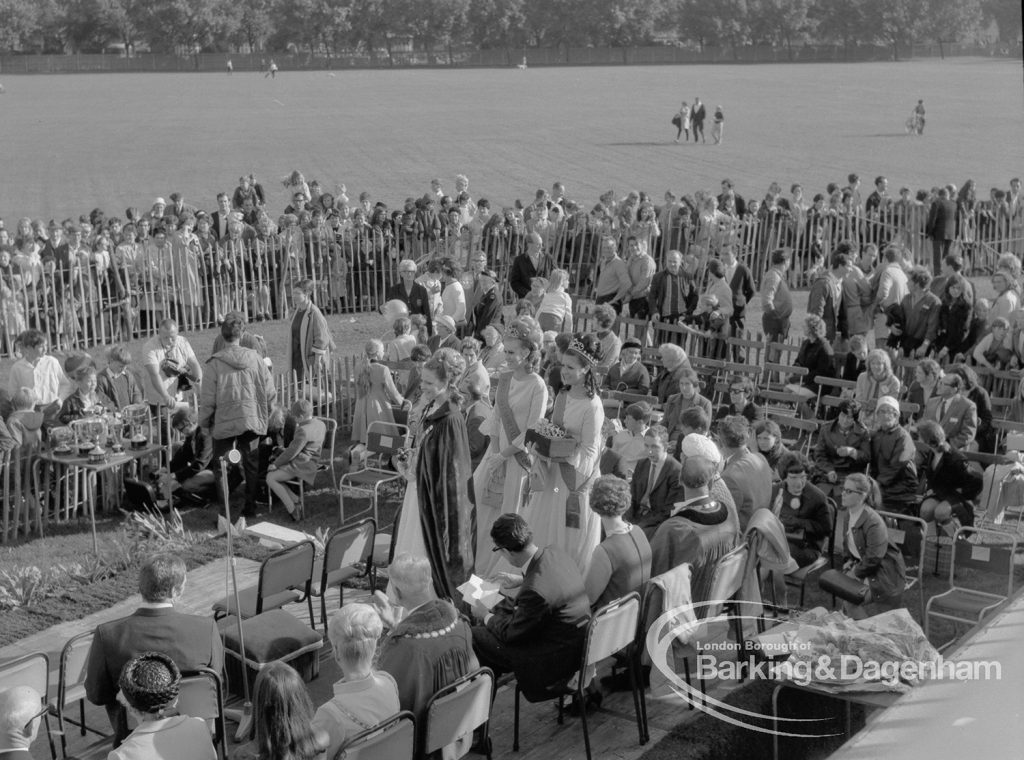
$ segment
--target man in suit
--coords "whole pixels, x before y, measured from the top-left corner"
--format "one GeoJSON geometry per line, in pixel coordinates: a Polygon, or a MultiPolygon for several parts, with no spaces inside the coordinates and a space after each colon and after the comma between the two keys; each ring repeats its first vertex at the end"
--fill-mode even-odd
{"type": "Polygon", "coordinates": [[[933,202],[928,215],[925,230],[926,235],[932,239],[933,247],[933,271],[938,272],[943,257],[949,253],[952,242],[956,235],[956,204],[950,197],[948,188],[940,188],[938,198],[933,202]]]}
{"type": "Polygon", "coordinates": [[[544,240],[538,232],[531,232],[526,238],[526,251],[516,256],[511,265],[509,273],[509,285],[518,298],[524,298],[531,290],[531,280],[536,277],[547,277],[553,267],[553,263],[550,257],[542,249],[544,240]]]}
{"type": "Polygon", "coordinates": [[[716,199],[719,210],[724,209],[727,199],[731,196],[735,206],[737,218],[742,218],[746,212],[746,201],[742,196],[735,192],[732,180],[727,178],[722,180],[721,185],[721,192],[716,199]]]}
{"type": "Polygon", "coordinates": [[[937,394],[929,399],[922,414],[922,420],[932,420],[938,423],[945,433],[946,439],[954,449],[961,450],[969,443],[975,439],[978,427],[977,406],[963,395],[963,379],[958,373],[947,373],[938,381],[937,394]]]}
{"type": "Polygon", "coordinates": [[[706,110],[704,105],[699,98],[695,98],[691,110],[691,124],[693,131],[694,140],[695,144],[699,133],[702,143],[707,143],[704,134],[704,122],[706,118],[706,110]]]}
{"type": "Polygon", "coordinates": [[[140,569],[139,588],[143,603],[133,614],[121,619],[102,624],[97,627],[88,657],[85,685],[86,695],[93,704],[105,707],[114,730],[114,747],[118,746],[129,733],[126,711],[117,699],[119,678],[124,664],[141,653],[154,651],[169,655],[181,670],[207,667],[219,673],[223,666],[223,648],[217,627],[212,618],[189,615],[175,611],[174,604],[183,592],[186,580],[186,568],[181,558],[171,554],[158,554],[149,559],[140,569]]]}
{"type": "Polygon", "coordinates": [[[44,709],[41,696],[36,690],[28,686],[16,686],[0,692],[0,760],[32,760],[33,756],[30,749],[38,734],[40,723],[44,709]]]}
{"type": "Polygon", "coordinates": [[[719,437],[725,461],[722,477],[732,496],[737,508],[740,529],[744,530],[754,510],[769,506],[773,480],[773,471],[762,454],[749,451],[747,444],[750,434],[750,423],[742,415],[733,415],[722,420],[719,425],[719,437]]]}
{"type": "Polygon", "coordinates": [[[428,334],[433,334],[432,312],[429,293],[424,285],[416,282],[417,264],[411,259],[403,259],[398,266],[400,281],[388,287],[385,296],[385,301],[398,300],[403,302],[407,306],[409,314],[419,314],[425,317],[428,334]]]}
{"type": "Polygon", "coordinates": [[[478,601],[473,608],[474,615],[483,622],[473,627],[473,645],[481,666],[492,668],[496,677],[506,672],[513,671],[527,701],[540,701],[550,696],[549,688],[571,677],[578,667],[590,616],[590,607],[582,575],[573,560],[558,546],[538,547],[525,520],[517,514],[505,513],[493,523],[490,533],[495,549],[515,567],[525,571],[516,599],[505,599],[490,611],[478,601]]]}
{"type": "Polygon", "coordinates": [[[931,275],[925,267],[916,267],[910,271],[908,278],[909,293],[903,298],[900,305],[903,321],[902,326],[894,324],[891,328],[892,333],[900,336],[900,345],[905,357],[922,358],[926,356],[938,333],[941,304],[939,297],[929,290],[931,275]]]}
{"type": "Polygon", "coordinates": [[[644,434],[644,444],[647,456],[638,462],[631,481],[632,521],[643,530],[648,539],[652,538],[658,527],[670,514],[678,492],[678,484],[681,464],[667,453],[669,438],[668,430],[662,425],[653,425],[644,434]]]}
{"type": "Polygon", "coordinates": [[[942,259],[941,268],[941,274],[931,281],[930,290],[941,300],[944,296],[948,282],[953,275],[960,275],[962,282],[964,299],[973,306],[975,302],[975,294],[972,283],[964,274],[964,259],[959,253],[949,253],[942,259]]]}
{"type": "Polygon", "coordinates": [[[230,200],[227,194],[222,192],[217,195],[217,199],[218,209],[211,214],[211,233],[216,241],[227,239],[228,235],[231,209],[230,200]]]}

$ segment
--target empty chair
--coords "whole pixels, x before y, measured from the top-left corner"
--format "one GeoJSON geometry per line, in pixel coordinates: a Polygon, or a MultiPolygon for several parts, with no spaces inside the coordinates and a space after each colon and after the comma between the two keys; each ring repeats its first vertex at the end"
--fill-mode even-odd
{"type": "Polygon", "coordinates": [[[423,742],[422,755],[444,750],[444,757],[459,758],[468,753],[473,743],[474,730],[483,726],[482,744],[487,757],[491,758],[491,741],[487,734],[487,725],[490,717],[491,699],[494,686],[494,676],[490,669],[482,668],[468,674],[440,690],[430,699],[425,709],[426,725],[422,730],[423,742]]]}
{"type": "Polygon", "coordinates": [[[307,601],[311,627],[316,628],[311,596],[311,580],[316,549],[310,539],[281,550],[264,560],[260,568],[257,586],[239,590],[239,607],[236,609],[234,596],[229,596],[214,603],[213,609],[217,618],[233,614],[245,619],[283,607],[288,603],[307,601]]]}
{"type": "Polygon", "coordinates": [[[322,623],[326,628],[326,595],[328,589],[335,586],[339,587],[339,607],[343,605],[343,583],[350,578],[368,576],[370,580],[371,594],[375,589],[376,572],[373,558],[376,536],[376,522],[371,518],[366,518],[355,523],[341,526],[330,533],[325,543],[320,586],[313,594],[320,597],[322,623]]]}
{"type": "Polygon", "coordinates": [[[223,687],[220,675],[208,667],[194,670],[182,671],[178,700],[176,706],[178,714],[201,718],[207,722],[211,729],[211,735],[220,760],[226,760],[226,735],[223,692],[223,687]]]}
{"type": "Polygon", "coordinates": [[[900,548],[903,553],[906,569],[905,590],[918,589],[919,601],[919,618],[923,620],[925,615],[925,602],[923,585],[926,543],[928,524],[923,518],[879,510],[879,515],[886,520],[890,541],[900,548]]]}
{"type": "Polygon", "coordinates": [[[416,732],[414,715],[410,712],[403,711],[352,738],[343,748],[336,753],[334,760],[410,760],[414,757],[416,732]]]}
{"type": "Polygon", "coordinates": [[[379,520],[378,509],[381,488],[388,483],[402,481],[402,476],[389,467],[390,459],[405,447],[409,431],[406,426],[376,421],[371,422],[367,430],[367,465],[361,469],[346,473],[341,477],[339,493],[339,520],[344,522],[344,503],[346,492],[364,494],[370,499],[370,508],[362,512],[371,512],[375,521],[379,520]]]}
{"type": "Polygon", "coordinates": [[[67,757],[67,746],[65,722],[78,727],[83,737],[90,731],[101,737],[109,737],[108,733],[86,725],[85,704],[86,694],[85,690],[86,670],[89,653],[95,633],[91,630],[74,637],[67,641],[61,652],[56,700],[51,703],[51,707],[56,716],[61,740],[62,756],[67,757]],[[64,712],[77,701],[79,710],[77,721],[67,716],[64,712]]]}

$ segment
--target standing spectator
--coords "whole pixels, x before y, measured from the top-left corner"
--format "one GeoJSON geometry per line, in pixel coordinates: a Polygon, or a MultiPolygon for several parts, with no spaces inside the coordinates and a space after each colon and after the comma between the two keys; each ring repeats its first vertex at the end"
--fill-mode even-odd
{"type": "Polygon", "coordinates": [[[1018,308],[1019,300],[1018,285],[1011,272],[1006,269],[1000,268],[992,275],[991,282],[997,295],[987,316],[991,322],[998,318],[1004,318],[1010,321],[1013,313],[1018,308]]]}
{"type": "Polygon", "coordinates": [[[941,274],[933,279],[930,286],[931,291],[941,299],[948,288],[949,282],[958,275],[964,284],[963,292],[966,299],[973,308],[975,301],[975,294],[973,286],[964,273],[964,259],[959,253],[949,253],[942,260],[941,274]]]}
{"type": "Polygon", "coordinates": [[[732,295],[733,310],[730,319],[733,335],[737,337],[743,337],[745,310],[747,305],[756,293],[751,273],[747,266],[737,260],[734,248],[730,243],[722,246],[721,255],[721,261],[725,268],[724,276],[729,285],[732,295]]]}
{"type": "Polygon", "coordinates": [[[693,132],[694,142],[697,143],[698,134],[702,143],[707,143],[704,134],[704,122],[706,118],[706,110],[704,105],[699,98],[695,98],[691,110],[691,121],[693,132]]]}
{"type": "Polygon", "coordinates": [[[364,346],[364,357],[361,357],[356,377],[356,398],[353,416],[353,440],[365,446],[370,425],[376,422],[394,424],[392,407],[405,405],[405,400],[395,385],[390,371],[382,364],[384,353],[383,344],[378,340],[370,340],[364,346]]]}
{"type": "Polygon", "coordinates": [[[635,236],[631,235],[627,239],[627,270],[631,284],[627,297],[629,305],[629,313],[632,318],[639,319],[647,319],[649,315],[649,303],[652,286],[652,279],[655,273],[656,267],[655,261],[647,251],[642,247],[635,236]]]}
{"type": "MultiPolygon", "coordinates": [[[[775,249],[770,255],[771,266],[764,275],[761,290],[763,312],[762,317],[762,324],[766,342],[785,342],[788,336],[791,316],[793,310],[792,301],[788,286],[786,271],[790,265],[791,253],[788,249],[775,249]]],[[[774,362],[774,355],[768,358],[774,362]]]]}
{"type": "Polygon", "coordinates": [[[64,373],[60,363],[55,357],[46,354],[47,341],[43,334],[34,329],[28,329],[19,334],[15,344],[21,355],[11,368],[8,380],[8,392],[11,397],[22,387],[32,388],[35,393],[39,407],[53,407],[55,412],[62,399],[71,389],[70,382],[64,373]]]}
{"type": "Polygon", "coordinates": [[[956,236],[956,226],[957,204],[951,199],[948,188],[941,188],[938,193],[938,198],[934,200],[929,210],[925,231],[926,235],[932,239],[933,248],[932,269],[938,273],[943,257],[949,254],[951,245],[956,236]]]}
{"type": "Polygon", "coordinates": [[[209,431],[213,441],[213,457],[210,467],[216,472],[220,460],[229,450],[236,448],[240,451],[245,478],[246,504],[243,515],[254,516],[260,487],[259,476],[258,441],[267,434],[267,424],[276,395],[274,381],[266,365],[255,350],[241,347],[239,342],[245,327],[243,319],[236,315],[229,315],[221,326],[221,334],[227,343],[227,347],[210,358],[201,384],[199,426],[209,431]]]}
{"type": "Polygon", "coordinates": [[[601,259],[597,282],[595,288],[595,300],[598,305],[607,304],[613,308],[616,314],[621,313],[623,303],[628,297],[633,285],[630,278],[629,269],[625,261],[619,257],[616,240],[611,237],[604,237],[601,243],[601,259]]]}
{"type": "Polygon", "coordinates": [[[536,318],[542,330],[560,332],[572,332],[573,320],[572,310],[573,306],[572,298],[564,291],[569,281],[569,273],[563,269],[553,269],[550,274],[547,290],[542,297],[540,304],[536,312],[536,318]]]}
{"type": "MultiPolygon", "coordinates": [[[[942,278],[945,284],[942,292],[935,294],[940,297],[939,322],[937,338],[933,346],[936,352],[936,358],[941,361],[954,358],[969,351],[971,347],[967,342],[970,331],[973,309],[971,300],[973,290],[968,297],[967,280],[958,273],[954,273],[942,278]]],[[[935,293],[933,280],[932,292],[935,293]]]]}
{"type": "Polygon", "coordinates": [[[841,322],[845,323],[842,310],[843,280],[849,273],[852,265],[848,253],[836,251],[832,257],[830,270],[823,268],[812,282],[808,299],[807,313],[822,318],[825,328],[825,337],[829,343],[835,343],[841,322]]]}
{"type": "Polygon", "coordinates": [[[598,367],[605,369],[609,368],[619,360],[622,342],[612,328],[617,316],[615,308],[609,303],[598,305],[591,313],[597,326],[596,335],[600,343],[601,349],[598,367]]]}
{"type": "MultiPolygon", "coordinates": [[[[801,344],[793,366],[808,369],[807,374],[800,377],[794,376],[790,378],[790,384],[799,384],[798,392],[810,396],[817,396],[819,388],[815,378],[820,376],[832,378],[835,374],[835,356],[832,346],[826,338],[826,324],[820,317],[809,313],[804,322],[805,339],[801,344]]],[[[792,390],[792,385],[786,388],[792,390]]]]}
{"type": "Polygon", "coordinates": [[[719,437],[725,462],[721,476],[731,494],[737,510],[740,530],[744,530],[754,510],[769,505],[773,480],[773,472],[765,458],[759,454],[750,451],[747,445],[750,435],[750,423],[742,415],[733,415],[722,420],[719,426],[719,437]]]}
{"type": "Polygon", "coordinates": [[[121,619],[100,624],[96,629],[87,660],[85,688],[87,698],[94,704],[105,707],[114,733],[114,746],[119,745],[129,733],[126,713],[123,704],[118,701],[119,679],[125,664],[139,653],[156,650],[170,657],[182,669],[208,667],[219,673],[223,665],[223,648],[216,624],[211,618],[185,614],[175,610],[174,605],[183,593],[186,581],[186,568],[181,558],[171,554],[157,554],[145,561],[140,569],[138,581],[142,604],[134,613],[121,619]]]}
{"type": "Polygon", "coordinates": [[[155,412],[161,407],[175,407],[179,400],[179,391],[199,385],[204,374],[195,353],[188,340],[179,334],[177,321],[165,318],[160,324],[158,334],[143,344],[142,375],[146,400],[155,412]]]}
{"type": "Polygon", "coordinates": [[[441,275],[442,289],[441,294],[442,314],[451,317],[456,327],[456,335],[462,335],[465,331],[467,320],[467,307],[465,291],[459,277],[458,265],[452,258],[446,258],[441,261],[441,275]]]}
{"type": "Polygon", "coordinates": [[[941,304],[937,296],[929,290],[931,275],[925,267],[916,267],[910,271],[908,279],[909,292],[900,303],[903,322],[902,327],[894,324],[891,329],[891,333],[900,337],[900,346],[905,357],[921,358],[927,355],[938,334],[941,304]]]}
{"type": "Polygon", "coordinates": [[[652,321],[675,324],[690,313],[696,305],[697,292],[691,279],[682,270],[682,254],[676,250],[671,250],[665,256],[665,268],[653,275],[648,298],[648,313],[652,321]]]}
{"type": "Polygon", "coordinates": [[[509,285],[518,298],[524,298],[530,291],[532,278],[541,277],[546,277],[553,267],[553,263],[549,255],[543,251],[543,240],[539,233],[531,232],[527,237],[526,250],[514,258],[509,270],[509,285]]]}
{"type": "Polygon", "coordinates": [[[295,286],[292,293],[295,311],[291,320],[289,332],[290,337],[287,354],[287,366],[297,382],[320,377],[329,364],[330,352],[335,346],[327,321],[312,299],[315,288],[314,280],[302,279],[295,286]]]}
{"type": "Polygon", "coordinates": [[[416,281],[417,266],[414,260],[408,259],[403,259],[398,266],[400,281],[388,287],[384,301],[401,300],[406,306],[410,315],[418,314],[425,317],[428,333],[433,334],[432,318],[433,314],[430,294],[425,286],[416,281]]]}
{"type": "Polygon", "coordinates": [[[884,345],[889,333],[887,322],[891,307],[899,305],[909,293],[907,276],[901,265],[902,254],[895,246],[888,246],[883,253],[883,260],[877,275],[877,285],[875,289],[875,299],[874,312],[875,326],[874,330],[875,344],[879,346],[884,345]]]}

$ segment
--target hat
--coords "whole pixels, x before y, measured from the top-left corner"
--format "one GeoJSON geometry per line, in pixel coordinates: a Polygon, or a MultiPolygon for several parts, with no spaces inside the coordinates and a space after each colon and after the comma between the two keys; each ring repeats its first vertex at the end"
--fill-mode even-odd
{"type": "Polygon", "coordinates": [[[63,366],[65,374],[69,377],[74,377],[78,371],[84,367],[93,366],[94,363],[92,357],[86,353],[75,353],[66,357],[63,366]]]}
{"type": "Polygon", "coordinates": [[[634,339],[628,339],[621,344],[621,349],[628,349],[633,348],[638,349],[642,349],[642,346],[640,342],[634,339]]]}
{"type": "Polygon", "coordinates": [[[433,319],[436,326],[444,325],[453,335],[456,331],[456,327],[454,319],[447,315],[441,315],[433,319]]]}
{"type": "Polygon", "coordinates": [[[691,433],[684,438],[681,445],[680,453],[683,458],[697,456],[706,458],[716,464],[721,464],[722,460],[722,456],[720,451],[716,445],[706,436],[696,433],[691,433]]]}
{"type": "Polygon", "coordinates": [[[173,704],[179,694],[181,678],[181,673],[175,662],[165,654],[151,651],[142,654],[130,660],[123,668],[119,678],[118,685],[128,703],[138,711],[148,713],[157,713],[173,704]]]}
{"type": "Polygon", "coordinates": [[[884,407],[888,407],[897,413],[899,413],[899,405],[896,399],[890,396],[882,396],[877,399],[875,410],[876,412],[884,407]]]}
{"type": "Polygon", "coordinates": [[[163,197],[158,197],[154,200],[153,205],[162,205],[166,206],[167,204],[163,197]]]}

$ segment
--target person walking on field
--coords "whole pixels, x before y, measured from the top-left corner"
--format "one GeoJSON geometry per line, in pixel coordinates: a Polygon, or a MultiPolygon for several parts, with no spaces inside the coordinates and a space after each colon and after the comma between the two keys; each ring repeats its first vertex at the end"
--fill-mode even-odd
{"type": "Polygon", "coordinates": [[[275,61],[271,59],[268,70],[265,75],[265,78],[269,77],[273,79],[276,78],[276,72],[278,71],[278,67],[275,61]]]}
{"type": "Polygon", "coordinates": [[[226,63],[227,73],[230,76],[233,72],[233,63],[231,59],[228,59],[226,63]]]}
{"type": "Polygon", "coordinates": [[[704,132],[704,121],[706,117],[706,111],[705,107],[699,98],[695,98],[691,111],[691,120],[694,140],[695,144],[699,133],[701,143],[706,143],[704,132]]]}
{"type": "Polygon", "coordinates": [[[687,103],[683,101],[680,109],[672,121],[677,127],[677,135],[674,141],[678,143],[681,135],[685,133],[686,141],[689,141],[691,121],[690,108],[687,103]]]}
{"type": "Polygon", "coordinates": [[[723,135],[724,121],[724,115],[721,105],[716,106],[716,107],[713,119],[713,125],[712,134],[715,144],[721,144],[723,135]]]}

